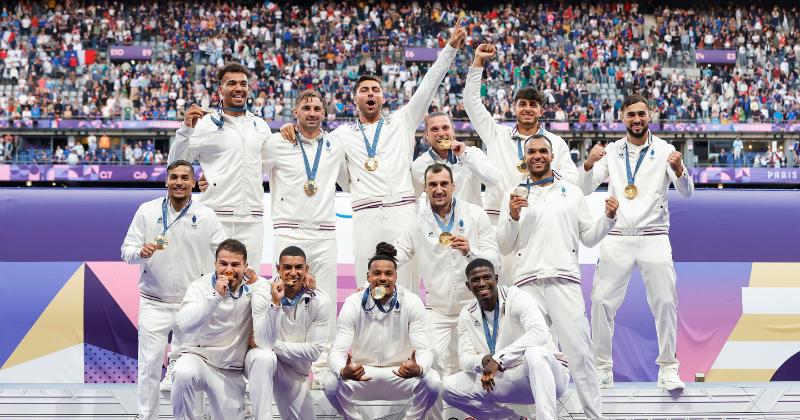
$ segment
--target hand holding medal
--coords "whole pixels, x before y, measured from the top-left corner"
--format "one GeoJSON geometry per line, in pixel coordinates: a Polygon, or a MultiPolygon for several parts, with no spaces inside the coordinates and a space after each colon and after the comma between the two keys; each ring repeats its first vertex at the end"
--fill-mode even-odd
{"type": "Polygon", "coordinates": [[[515,221],[519,221],[521,209],[528,206],[528,189],[524,186],[520,186],[510,195],[509,214],[511,218],[515,221]],[[524,189],[523,193],[520,188],[524,189]]]}
{"type": "Polygon", "coordinates": [[[152,243],[145,243],[139,253],[140,258],[150,258],[155,252],[158,249],[156,244],[152,243]]]}
{"type": "Polygon", "coordinates": [[[458,250],[465,256],[469,253],[470,249],[470,245],[468,240],[463,236],[458,236],[453,237],[450,247],[454,249],[458,250]]]}
{"type": "Polygon", "coordinates": [[[217,293],[224,298],[228,294],[229,288],[229,284],[231,280],[232,276],[222,275],[218,275],[216,279],[216,284],[215,282],[214,288],[217,293]]]}

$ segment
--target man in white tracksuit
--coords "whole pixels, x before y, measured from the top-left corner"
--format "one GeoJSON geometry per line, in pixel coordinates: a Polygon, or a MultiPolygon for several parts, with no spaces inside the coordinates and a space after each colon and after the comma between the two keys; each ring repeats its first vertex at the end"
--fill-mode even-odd
{"type": "Polygon", "coordinates": [[[169,377],[180,352],[180,335],[176,328],[178,310],[189,285],[193,280],[213,270],[215,248],[226,238],[222,225],[212,210],[190,198],[195,182],[193,167],[189,162],[178,160],[167,167],[167,197],[158,198],[142,204],[137,210],[121,247],[122,259],[130,264],[139,264],[141,269],[139,282],[140,296],[138,324],[138,366],[137,389],[138,413],[140,419],[145,420],[158,418],[159,382],[165,349],[169,333],[173,332],[173,346],[169,356],[170,362],[166,377],[169,377]]]}
{"type": "MultiPolygon", "coordinates": [[[[462,202],[468,202],[482,208],[481,183],[491,188],[499,184],[500,174],[481,149],[473,146],[467,146],[463,143],[456,140],[452,121],[449,115],[441,112],[435,112],[428,115],[425,120],[425,136],[431,148],[413,161],[411,169],[417,197],[426,190],[424,175],[427,168],[434,163],[439,163],[450,167],[457,182],[453,195],[462,202]]],[[[420,202],[420,208],[426,205],[420,202]]]]}
{"type": "MultiPolygon", "coordinates": [[[[414,225],[399,238],[394,245],[398,252],[398,265],[402,265],[416,255],[418,267],[427,295],[425,299],[428,317],[429,330],[436,355],[436,369],[446,375],[458,372],[457,339],[456,329],[460,310],[471,300],[472,296],[463,281],[464,270],[468,263],[476,258],[484,258],[495,262],[499,262],[499,252],[495,236],[495,231],[483,209],[479,206],[453,197],[453,191],[458,187],[450,167],[437,163],[430,166],[424,175],[427,195],[426,206],[421,208],[414,225]]],[[[441,415],[441,407],[437,407],[432,414],[441,415]]]]}
{"type": "Polygon", "coordinates": [[[466,268],[466,283],[474,297],[471,304],[461,310],[458,321],[459,350],[458,359],[462,371],[445,377],[443,397],[446,402],[476,418],[499,419],[518,419],[522,417],[503,404],[535,404],[537,420],[557,420],[557,401],[566,391],[569,381],[569,373],[561,357],[557,358],[554,345],[538,304],[532,297],[515,287],[497,286],[498,280],[492,263],[484,259],[475,259],[466,268]]]}
{"type": "Polygon", "coordinates": [[[597,373],[592,361],[591,340],[580,283],[580,269],[578,257],[579,241],[588,247],[594,247],[614,226],[618,202],[612,196],[606,200],[605,214],[594,221],[581,191],[577,186],[557,178],[550,166],[553,158],[552,147],[545,136],[535,135],[526,141],[525,152],[529,178],[525,183],[507,192],[508,201],[503,205],[502,218],[498,227],[497,236],[501,252],[514,255],[515,274],[512,280],[513,284],[531,295],[540,303],[543,314],[554,331],[557,341],[568,358],[570,371],[587,418],[601,418],[601,398],[597,381],[597,373]]]}
{"type": "MultiPolygon", "coordinates": [[[[466,31],[458,22],[450,39],[426,74],[410,101],[389,116],[383,116],[381,111],[384,101],[380,79],[367,75],[362,76],[355,82],[353,95],[358,111],[357,123],[340,126],[333,132],[343,144],[349,173],[353,216],[353,244],[355,272],[358,277],[367,273],[367,262],[373,254],[376,244],[382,241],[393,242],[413,222],[416,210],[414,189],[409,168],[413,160],[415,131],[421,123],[440,85],[458,50],[464,43],[466,31]]],[[[419,288],[411,282],[413,263],[410,267],[399,270],[398,281],[403,287],[413,290],[419,288]]]]}
{"type": "MultiPolygon", "coordinates": [[[[325,105],[323,96],[318,91],[308,90],[300,93],[293,111],[299,130],[295,132],[300,141],[288,142],[278,133],[273,134],[267,142],[264,167],[269,173],[271,200],[271,213],[274,231],[272,261],[278,262],[278,253],[289,245],[300,247],[308,258],[308,265],[315,278],[317,286],[329,296],[335,297],[337,292],[337,258],[335,198],[337,181],[347,190],[347,173],[342,142],[336,138],[335,134],[322,131],[320,125],[325,115],[325,105]]],[[[316,381],[322,377],[328,352],[324,351],[320,355],[321,360],[315,364],[314,375],[315,385],[322,386],[316,381]]],[[[336,319],[336,305],[326,305],[330,319],[336,319]]],[[[328,340],[332,340],[335,330],[335,322],[330,322],[328,340]]]]}
{"type": "Polygon", "coordinates": [[[271,132],[267,123],[244,108],[249,92],[250,71],[240,64],[230,63],[216,72],[219,83],[218,92],[222,99],[221,109],[208,114],[195,103],[188,109],[169,152],[169,163],[182,158],[191,162],[198,160],[203,171],[203,176],[208,182],[208,187],[198,199],[216,212],[220,218],[228,236],[246,244],[250,258],[250,264],[259,272],[264,233],[263,224],[263,201],[264,197],[262,163],[265,144],[271,132]]]}
{"type": "MultiPolygon", "coordinates": [[[[237,240],[227,239],[220,244],[216,252],[215,271],[194,281],[189,287],[178,314],[178,326],[182,334],[181,356],[176,363],[173,379],[172,400],[174,418],[179,420],[200,418],[192,414],[192,407],[197,406],[196,395],[201,391],[206,393],[215,419],[244,419],[244,405],[245,385],[243,371],[250,333],[254,330],[251,303],[251,287],[242,282],[247,261],[247,252],[245,246],[237,240]]],[[[261,278],[252,288],[264,287],[271,288],[271,301],[261,304],[269,308],[258,313],[257,330],[266,332],[264,337],[258,338],[267,347],[271,347],[277,338],[275,325],[280,322],[280,301],[283,296],[283,287],[280,281],[270,282],[261,278]]]]}
{"type": "Polygon", "coordinates": [[[256,419],[272,419],[273,394],[281,418],[302,420],[316,418],[307,378],[312,365],[329,345],[329,325],[335,320],[330,315],[331,300],[323,291],[316,289],[314,277],[309,274],[304,250],[290,245],[279,253],[277,270],[284,288],[284,296],[281,302],[282,315],[278,325],[257,321],[264,317],[269,317],[268,310],[267,299],[267,289],[263,287],[258,289],[253,297],[254,339],[256,347],[247,352],[245,367],[250,384],[250,395],[256,419]],[[258,329],[268,327],[279,327],[277,341],[270,347],[271,340],[265,340],[266,333],[258,329]]]}
{"type": "Polygon", "coordinates": [[[376,248],[376,253],[368,262],[369,269],[367,279],[369,287],[348,297],[344,303],[339,315],[337,333],[330,352],[328,364],[332,372],[325,385],[325,394],[331,404],[346,419],[362,419],[356,407],[356,400],[410,400],[405,411],[405,419],[421,419],[435,403],[441,390],[441,376],[433,367],[434,353],[430,346],[430,338],[427,328],[427,318],[423,303],[417,295],[397,284],[396,251],[390,244],[380,243],[376,248]]]}
{"type": "MultiPolygon", "coordinates": [[[[513,109],[516,119],[516,125],[512,127],[496,122],[489,111],[484,107],[480,94],[483,68],[487,61],[495,55],[495,47],[490,44],[481,44],[476,49],[473,63],[468,72],[464,92],[464,107],[472,125],[486,146],[488,157],[500,172],[501,181],[496,188],[487,187],[484,199],[484,208],[495,226],[504,217],[499,217],[502,204],[507,201],[506,191],[515,187],[526,179],[527,173],[523,150],[525,140],[535,134],[544,135],[551,141],[555,158],[553,167],[563,180],[572,183],[577,183],[577,170],[570,157],[568,144],[559,136],[545,130],[540,120],[546,100],[544,95],[532,87],[522,87],[514,94],[513,109]]],[[[501,281],[510,281],[514,275],[513,258],[509,255],[503,255],[501,263],[501,281]]]]}
{"type": "Polygon", "coordinates": [[[638,267],[641,271],[647,295],[647,300],[654,315],[660,355],[655,362],[659,365],[658,387],[670,390],[685,387],[678,374],[679,363],[676,357],[677,313],[676,274],[673,265],[669,231],[668,189],[671,182],[682,196],[689,197],[694,192],[693,180],[675,147],[652,134],[648,127],[650,117],[646,99],[639,95],[631,95],[623,101],[622,114],[628,133],[625,137],[605,146],[595,145],[580,171],[581,188],[587,196],[608,178],[610,193],[624,201],[619,217],[619,222],[602,243],[594,279],[592,294],[592,333],[595,349],[595,363],[598,369],[601,387],[613,387],[612,352],[612,339],[616,312],[622,303],[633,268],[638,267]]]}

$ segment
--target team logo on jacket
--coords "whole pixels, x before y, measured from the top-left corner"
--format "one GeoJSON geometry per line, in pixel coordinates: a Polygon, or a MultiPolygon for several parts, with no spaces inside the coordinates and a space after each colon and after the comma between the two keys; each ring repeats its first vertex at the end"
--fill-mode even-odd
{"type": "Polygon", "coordinates": [[[653,160],[655,157],[655,150],[652,148],[651,147],[650,154],[650,160],[653,160]]]}
{"type": "Polygon", "coordinates": [[[192,224],[191,223],[192,228],[197,228],[197,219],[196,215],[193,215],[191,220],[192,224]]]}

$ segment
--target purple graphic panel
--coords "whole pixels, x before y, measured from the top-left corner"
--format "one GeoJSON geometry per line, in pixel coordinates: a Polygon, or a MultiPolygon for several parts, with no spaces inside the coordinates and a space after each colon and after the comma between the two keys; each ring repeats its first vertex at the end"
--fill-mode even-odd
{"type": "Polygon", "coordinates": [[[84,383],[136,383],[138,366],[136,358],[126,356],[89,344],[84,344],[84,383]]]}
{"type": "Polygon", "coordinates": [[[111,61],[140,60],[151,60],[153,52],[153,49],[149,47],[137,46],[136,45],[130,46],[115,45],[109,47],[108,54],[111,61]]]}
{"type": "Polygon", "coordinates": [[[404,56],[406,61],[417,62],[433,62],[437,59],[440,49],[432,48],[410,47],[406,47],[404,51],[404,56]]]}
{"type": "Polygon", "coordinates": [[[702,64],[735,64],[737,55],[736,50],[697,50],[695,53],[697,63],[702,64]]]}

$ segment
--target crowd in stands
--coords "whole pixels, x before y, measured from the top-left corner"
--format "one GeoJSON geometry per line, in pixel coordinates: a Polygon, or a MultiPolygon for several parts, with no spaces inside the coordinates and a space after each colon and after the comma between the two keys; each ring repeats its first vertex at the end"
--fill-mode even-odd
{"type": "MultiPolygon", "coordinates": [[[[0,118],[82,118],[179,119],[189,103],[216,104],[214,69],[227,60],[240,61],[255,72],[249,104],[255,112],[269,120],[289,117],[293,96],[310,86],[328,93],[328,118],[352,118],[355,110],[348,96],[353,79],[364,70],[382,75],[386,83],[386,97],[390,110],[405,102],[426,72],[426,63],[404,63],[404,46],[443,47],[448,31],[460,14],[469,20],[471,46],[486,41],[499,45],[499,56],[487,67],[484,91],[487,105],[497,118],[509,118],[513,91],[519,86],[535,85],[547,94],[546,118],[558,121],[614,121],[621,95],[640,90],[652,99],[659,119],[719,122],[797,120],[800,103],[798,86],[800,13],[796,9],[760,7],[754,3],[725,6],[706,4],[690,10],[661,7],[644,12],[636,2],[576,2],[485,4],[482,9],[464,10],[457,0],[403,3],[353,1],[317,2],[310,5],[247,1],[231,4],[203,1],[140,4],[106,0],[50,2],[5,2],[0,19],[0,118]],[[694,49],[737,49],[737,66],[696,67],[694,49]],[[144,45],[154,49],[151,61],[109,62],[106,53],[110,45],[144,45]],[[96,61],[78,53],[82,50],[98,51],[96,61]]],[[[459,57],[433,106],[463,118],[460,95],[471,58],[468,52],[459,57]]]]}

